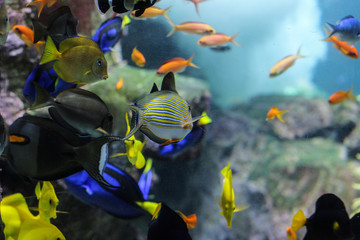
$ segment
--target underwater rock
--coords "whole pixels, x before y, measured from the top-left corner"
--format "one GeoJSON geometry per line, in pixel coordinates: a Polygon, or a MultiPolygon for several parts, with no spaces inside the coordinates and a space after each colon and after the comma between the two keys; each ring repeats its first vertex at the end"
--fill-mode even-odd
{"type": "Polygon", "coordinates": [[[17,118],[21,117],[24,113],[24,105],[22,101],[20,100],[16,94],[12,92],[7,92],[9,93],[0,93],[0,112],[4,119],[7,125],[10,126],[17,118]]]}

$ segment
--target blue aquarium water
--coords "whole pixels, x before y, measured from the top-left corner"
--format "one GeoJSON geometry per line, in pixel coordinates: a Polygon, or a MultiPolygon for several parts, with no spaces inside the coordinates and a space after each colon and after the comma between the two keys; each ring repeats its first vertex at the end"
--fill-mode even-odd
{"type": "Polygon", "coordinates": [[[254,1],[232,0],[98,0],[92,1],[0,0],[0,214],[1,218],[0,239],[39,239],[208,240],[297,240],[360,240],[360,106],[358,100],[360,78],[358,52],[360,37],[360,3],[355,0],[298,0],[254,1]]]}

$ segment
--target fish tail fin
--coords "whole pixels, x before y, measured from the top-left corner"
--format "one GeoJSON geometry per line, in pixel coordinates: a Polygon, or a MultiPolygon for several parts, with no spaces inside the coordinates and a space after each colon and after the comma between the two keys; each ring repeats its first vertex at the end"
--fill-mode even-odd
{"type": "Polygon", "coordinates": [[[289,112],[289,110],[282,110],[278,112],[277,117],[281,122],[285,123],[285,122],[282,117],[283,114],[287,112],[289,112]]]}
{"type": "Polygon", "coordinates": [[[178,26],[171,21],[170,18],[167,19],[169,23],[173,28],[172,31],[169,32],[166,36],[166,37],[170,37],[172,35],[176,32],[178,31],[178,26]]]}
{"type": "Polygon", "coordinates": [[[329,38],[330,31],[329,30],[329,29],[324,26],[321,27],[327,32],[325,33],[329,36],[327,37],[321,40],[324,41],[331,42],[330,36],[329,38]]]}
{"type": "Polygon", "coordinates": [[[295,231],[297,231],[304,226],[306,222],[306,218],[302,210],[300,209],[294,216],[292,222],[291,228],[295,231]]]}
{"type": "Polygon", "coordinates": [[[196,214],[192,214],[187,216],[180,211],[178,210],[176,210],[176,211],[184,221],[186,224],[188,229],[192,229],[196,227],[197,223],[197,216],[196,214]]]}
{"type": "Polygon", "coordinates": [[[46,3],[45,1],[41,0],[37,0],[33,1],[27,4],[26,7],[31,6],[29,5],[35,6],[38,10],[38,18],[39,18],[44,7],[46,3]]]}
{"type": "Polygon", "coordinates": [[[230,169],[231,163],[229,162],[227,166],[223,168],[221,172],[224,177],[227,177],[229,169],[230,169]]]}
{"type": "Polygon", "coordinates": [[[131,127],[127,129],[130,131],[127,131],[126,136],[121,140],[126,140],[133,136],[136,131],[141,127],[142,123],[142,112],[138,107],[134,106],[130,106],[130,110],[132,111],[131,127]]]}
{"type": "Polygon", "coordinates": [[[198,3],[196,2],[194,2],[196,12],[198,16],[200,16],[199,12],[198,3]]]}
{"type": "Polygon", "coordinates": [[[248,207],[249,209],[249,205],[244,205],[238,204],[240,205],[236,205],[234,211],[235,212],[239,212],[247,209],[248,207]]]}
{"type": "Polygon", "coordinates": [[[58,0],[53,0],[47,3],[49,4],[46,6],[50,7],[54,5],[57,1],[58,0]]]}
{"type": "Polygon", "coordinates": [[[90,176],[99,183],[108,187],[116,187],[108,183],[104,178],[102,174],[105,168],[108,157],[108,144],[113,141],[118,141],[122,140],[118,137],[112,136],[106,136],[100,137],[95,139],[89,143],[77,149],[78,156],[85,156],[80,159],[84,159],[80,163],[90,176]]]}
{"type": "Polygon", "coordinates": [[[167,7],[166,9],[164,9],[162,14],[167,20],[171,25],[172,22],[168,15],[167,16],[167,11],[173,6],[171,6],[167,7]]]}
{"type": "Polygon", "coordinates": [[[41,65],[52,61],[58,60],[61,56],[61,54],[57,49],[55,44],[51,38],[52,37],[48,37],[46,42],[44,52],[41,60],[39,64],[41,65]]]}
{"type": "Polygon", "coordinates": [[[239,46],[240,48],[241,45],[237,43],[234,39],[239,33],[238,33],[234,34],[234,35],[230,37],[230,41],[237,46],[239,46]]]}
{"type": "Polygon", "coordinates": [[[299,58],[303,58],[306,57],[300,54],[301,50],[301,45],[298,49],[297,54],[296,52],[296,57],[299,58]]]}
{"type": "Polygon", "coordinates": [[[187,65],[192,67],[199,68],[200,68],[200,67],[192,63],[192,60],[195,55],[195,53],[193,53],[193,54],[187,61],[187,65]]]}
{"type": "Polygon", "coordinates": [[[335,25],[328,23],[326,24],[331,28],[331,32],[328,36],[327,38],[329,38],[338,31],[337,30],[337,29],[335,25]]]}
{"type": "Polygon", "coordinates": [[[351,99],[357,100],[356,95],[355,97],[352,93],[353,89],[354,86],[352,86],[347,92],[347,97],[351,99]]]}
{"type": "Polygon", "coordinates": [[[135,202],[135,203],[144,210],[148,212],[150,215],[154,215],[160,203],[147,201],[140,202],[142,201],[139,201],[135,202]]]}
{"type": "Polygon", "coordinates": [[[34,85],[36,92],[36,98],[35,103],[29,108],[32,110],[46,106],[51,105],[49,104],[53,103],[53,99],[51,95],[41,86],[36,82],[34,81],[31,83],[34,85]]]}

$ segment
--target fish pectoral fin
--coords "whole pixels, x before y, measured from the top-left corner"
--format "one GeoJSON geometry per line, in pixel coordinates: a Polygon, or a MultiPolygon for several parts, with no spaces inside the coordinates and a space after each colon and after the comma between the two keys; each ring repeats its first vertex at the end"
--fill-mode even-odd
{"type": "Polygon", "coordinates": [[[219,212],[223,217],[224,215],[224,214],[222,210],[219,212]]]}
{"type": "Polygon", "coordinates": [[[306,218],[302,210],[300,209],[294,216],[292,222],[291,228],[296,232],[297,231],[304,226],[306,222],[306,218]]]}
{"type": "Polygon", "coordinates": [[[242,211],[250,207],[248,206],[250,205],[243,205],[239,204],[238,206],[237,204],[234,210],[234,212],[237,212],[242,211]]]}
{"type": "Polygon", "coordinates": [[[36,98],[35,103],[29,108],[32,110],[50,105],[53,101],[53,99],[51,95],[41,86],[36,82],[34,80],[32,83],[36,90],[36,98]]]}

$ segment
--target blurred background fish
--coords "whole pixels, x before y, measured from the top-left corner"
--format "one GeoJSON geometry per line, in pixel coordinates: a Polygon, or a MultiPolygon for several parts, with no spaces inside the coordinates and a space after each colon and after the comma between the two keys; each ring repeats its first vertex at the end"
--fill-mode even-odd
{"type": "Polygon", "coordinates": [[[9,30],[9,21],[6,4],[5,2],[4,2],[0,4],[0,46],[4,44],[6,42],[9,30]]]}

